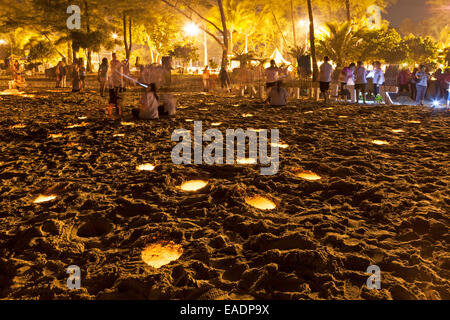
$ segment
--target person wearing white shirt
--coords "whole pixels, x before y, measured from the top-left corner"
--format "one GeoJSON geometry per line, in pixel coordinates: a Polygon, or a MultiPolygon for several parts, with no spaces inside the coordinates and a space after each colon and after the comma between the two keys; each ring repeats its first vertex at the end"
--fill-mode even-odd
{"type": "Polygon", "coordinates": [[[427,89],[428,83],[428,79],[430,78],[430,74],[426,72],[426,69],[424,65],[420,65],[420,71],[416,73],[416,77],[418,80],[416,84],[417,92],[416,99],[416,103],[419,105],[423,105],[423,101],[424,101],[427,89]]]}
{"type": "Polygon", "coordinates": [[[270,67],[266,69],[265,68],[266,82],[266,88],[268,89],[276,86],[279,79],[279,69],[276,65],[275,61],[271,59],[270,63],[270,67]]]}
{"type": "Polygon", "coordinates": [[[380,87],[385,81],[383,72],[381,68],[381,64],[379,61],[375,61],[377,62],[374,62],[373,79],[373,89],[375,98],[378,96],[380,87]]]}
{"type": "Polygon", "coordinates": [[[356,102],[359,103],[359,95],[361,91],[363,98],[363,103],[366,104],[366,96],[365,98],[367,79],[367,71],[365,67],[364,68],[363,63],[362,61],[358,61],[357,63],[357,67],[355,71],[355,80],[356,98],[356,102]]]}
{"type": "Polygon", "coordinates": [[[323,96],[326,104],[328,101],[328,93],[330,85],[332,72],[333,72],[333,68],[329,62],[330,58],[327,56],[324,57],[324,62],[320,67],[319,79],[320,85],[320,91],[323,96]]]}

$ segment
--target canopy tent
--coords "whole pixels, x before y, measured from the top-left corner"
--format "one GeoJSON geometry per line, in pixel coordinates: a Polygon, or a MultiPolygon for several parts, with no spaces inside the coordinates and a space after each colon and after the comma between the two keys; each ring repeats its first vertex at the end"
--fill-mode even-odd
{"type": "Polygon", "coordinates": [[[291,65],[291,62],[288,61],[284,59],[284,58],[278,49],[277,47],[270,57],[271,60],[275,60],[275,61],[278,66],[282,64],[289,65],[291,65]]]}

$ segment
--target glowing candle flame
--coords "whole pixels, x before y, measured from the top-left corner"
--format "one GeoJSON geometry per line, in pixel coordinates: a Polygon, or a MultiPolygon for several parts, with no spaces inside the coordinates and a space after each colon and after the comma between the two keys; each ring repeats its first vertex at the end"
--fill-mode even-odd
{"type": "Polygon", "coordinates": [[[237,164],[256,164],[257,162],[258,161],[254,158],[237,158],[237,161],[236,159],[237,164]]]}
{"type": "Polygon", "coordinates": [[[389,143],[387,141],[383,140],[372,140],[372,143],[378,145],[388,145],[389,143]]]}
{"type": "Polygon", "coordinates": [[[267,198],[262,196],[256,195],[257,196],[249,197],[245,198],[245,202],[250,205],[258,209],[265,210],[271,210],[276,208],[276,206],[274,202],[267,198]]]}
{"type": "Polygon", "coordinates": [[[138,165],[136,168],[137,170],[144,171],[153,171],[155,168],[155,166],[149,163],[145,163],[147,164],[138,165]]]}
{"type": "Polygon", "coordinates": [[[196,191],[201,189],[205,187],[208,183],[207,181],[201,180],[192,180],[185,182],[179,187],[184,191],[196,191]]]}
{"type": "Polygon", "coordinates": [[[180,258],[183,253],[183,250],[181,246],[172,242],[166,244],[162,243],[157,243],[151,244],[144,249],[141,254],[141,257],[144,262],[150,266],[155,268],[159,268],[170,263],[171,262],[176,260],[180,258]]]}
{"type": "Polygon", "coordinates": [[[55,199],[56,199],[57,196],[55,195],[39,195],[34,201],[34,203],[41,203],[51,201],[55,199]]]}
{"type": "Polygon", "coordinates": [[[320,176],[313,172],[308,170],[300,170],[302,171],[297,171],[295,174],[296,176],[306,180],[314,181],[316,180],[320,180],[321,178],[320,176]]]}

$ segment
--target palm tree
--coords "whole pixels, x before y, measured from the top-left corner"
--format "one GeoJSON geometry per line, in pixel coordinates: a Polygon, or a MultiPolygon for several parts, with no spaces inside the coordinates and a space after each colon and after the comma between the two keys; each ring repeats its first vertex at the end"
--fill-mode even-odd
{"type": "Polygon", "coordinates": [[[330,32],[318,41],[318,50],[322,56],[328,56],[336,63],[337,67],[341,67],[346,63],[356,57],[357,53],[358,44],[361,40],[360,32],[355,25],[348,22],[342,24],[335,22],[333,23],[327,23],[326,26],[329,31],[330,32]]]}

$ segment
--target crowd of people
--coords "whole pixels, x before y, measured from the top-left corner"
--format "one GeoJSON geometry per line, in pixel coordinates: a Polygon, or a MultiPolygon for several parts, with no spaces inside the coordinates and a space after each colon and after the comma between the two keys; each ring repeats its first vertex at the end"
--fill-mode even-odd
{"type": "MultiPolygon", "coordinates": [[[[369,92],[368,83],[370,78],[373,86],[371,90],[374,101],[386,100],[390,98],[385,94],[390,91],[390,87],[397,87],[399,94],[409,94],[410,98],[418,105],[423,105],[430,87],[429,85],[432,78],[435,83],[433,97],[433,101],[449,101],[450,69],[438,69],[432,76],[428,71],[426,66],[422,65],[411,72],[405,68],[396,73],[396,68],[390,67],[384,73],[378,60],[373,63],[373,70],[368,71],[361,60],[357,64],[353,63],[343,68],[338,77],[339,87],[339,91],[338,96],[346,102],[349,100],[353,103],[359,103],[361,95],[364,104],[366,104],[366,97],[369,92]],[[389,79],[386,79],[389,70],[389,79]],[[394,79],[392,81],[392,75],[394,75],[394,79]]],[[[324,61],[319,68],[320,93],[327,103],[330,95],[330,85],[333,81],[333,73],[335,71],[330,63],[329,57],[324,57],[324,61]]]]}

